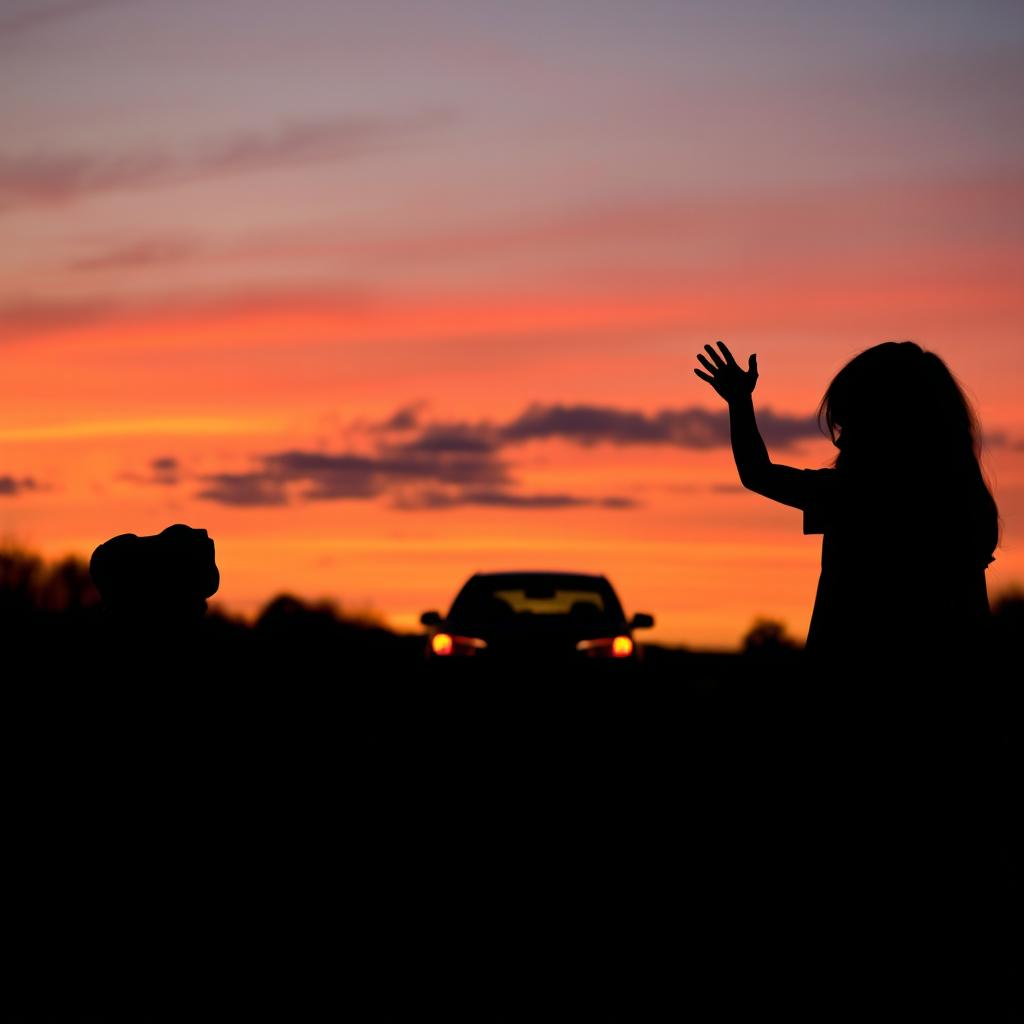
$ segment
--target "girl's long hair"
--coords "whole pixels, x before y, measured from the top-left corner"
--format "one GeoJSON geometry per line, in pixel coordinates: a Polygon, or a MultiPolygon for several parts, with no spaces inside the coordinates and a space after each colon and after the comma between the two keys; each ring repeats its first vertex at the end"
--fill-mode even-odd
{"type": "Polygon", "coordinates": [[[911,341],[889,342],[870,347],[850,360],[829,384],[818,409],[818,423],[840,450],[834,465],[848,479],[894,483],[901,494],[918,493],[937,517],[955,508],[964,514],[960,521],[971,535],[965,539],[972,552],[989,562],[1000,537],[998,509],[981,467],[978,420],[961,386],[941,358],[911,341]]]}

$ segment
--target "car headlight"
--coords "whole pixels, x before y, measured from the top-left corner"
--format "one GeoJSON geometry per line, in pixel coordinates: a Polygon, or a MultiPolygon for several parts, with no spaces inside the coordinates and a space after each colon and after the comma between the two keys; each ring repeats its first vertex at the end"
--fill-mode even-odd
{"type": "Polygon", "coordinates": [[[440,632],[432,637],[430,643],[433,654],[440,657],[457,656],[472,656],[487,647],[486,642],[480,638],[470,637],[440,632]]]}
{"type": "Polygon", "coordinates": [[[613,637],[599,638],[579,641],[576,646],[577,651],[583,652],[592,657],[615,658],[627,658],[633,655],[635,648],[634,641],[627,635],[618,635],[613,637]]]}

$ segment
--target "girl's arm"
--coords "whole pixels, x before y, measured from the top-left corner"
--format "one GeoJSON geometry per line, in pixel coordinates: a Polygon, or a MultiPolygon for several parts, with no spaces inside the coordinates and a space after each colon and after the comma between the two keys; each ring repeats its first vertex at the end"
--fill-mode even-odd
{"type": "Polygon", "coordinates": [[[806,476],[804,471],[787,466],[773,464],[757,426],[751,396],[758,377],[756,354],[750,355],[747,372],[740,368],[726,345],[719,340],[720,355],[709,345],[704,345],[711,361],[698,353],[697,359],[708,372],[695,369],[695,374],[710,384],[729,405],[732,450],[741,482],[746,488],[787,505],[803,508],[807,498],[806,476]]]}

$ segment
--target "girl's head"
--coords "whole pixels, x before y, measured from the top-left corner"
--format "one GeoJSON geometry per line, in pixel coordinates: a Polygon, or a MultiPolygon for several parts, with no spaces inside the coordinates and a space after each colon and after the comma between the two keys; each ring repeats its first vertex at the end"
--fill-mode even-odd
{"type": "Polygon", "coordinates": [[[851,463],[881,465],[898,462],[905,470],[938,462],[978,461],[978,432],[976,418],[959,384],[941,358],[910,341],[881,343],[860,353],[843,367],[828,386],[817,413],[840,452],[836,465],[851,463]]]}
{"type": "Polygon", "coordinates": [[[860,353],[842,368],[829,385],[819,407],[818,418],[840,451],[834,465],[854,479],[873,480],[897,494],[917,493],[930,521],[963,513],[968,542],[978,558],[988,561],[998,541],[998,511],[980,465],[980,447],[977,420],[961,387],[941,358],[910,341],[881,343],[860,353]]]}

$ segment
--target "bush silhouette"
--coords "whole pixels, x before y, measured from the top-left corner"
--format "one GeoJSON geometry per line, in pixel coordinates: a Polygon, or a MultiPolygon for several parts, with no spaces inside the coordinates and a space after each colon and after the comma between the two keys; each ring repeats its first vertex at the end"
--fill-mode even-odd
{"type": "Polygon", "coordinates": [[[767,655],[792,652],[799,649],[799,643],[787,634],[785,624],[772,618],[760,617],[754,623],[742,641],[742,651],[748,655],[767,655]]]}

